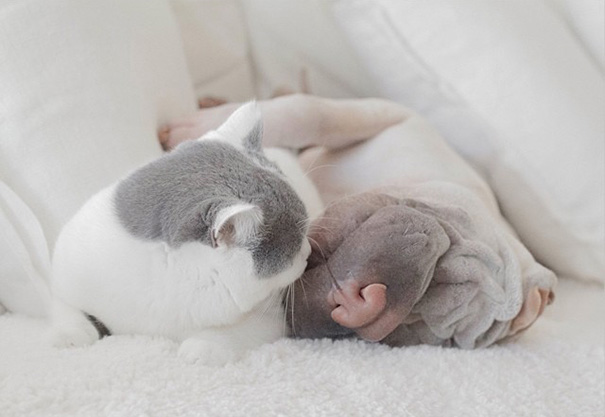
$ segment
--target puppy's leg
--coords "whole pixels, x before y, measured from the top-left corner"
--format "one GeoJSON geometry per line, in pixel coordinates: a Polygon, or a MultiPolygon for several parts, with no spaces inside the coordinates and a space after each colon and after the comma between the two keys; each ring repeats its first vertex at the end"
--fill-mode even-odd
{"type": "Polygon", "coordinates": [[[372,137],[391,126],[404,121],[412,114],[410,110],[396,103],[380,99],[361,99],[345,100],[329,99],[301,94],[294,94],[261,102],[265,132],[264,145],[296,149],[301,149],[314,146],[324,146],[330,148],[340,148],[372,137]]]}
{"type": "Polygon", "coordinates": [[[166,150],[172,149],[182,142],[199,138],[209,131],[217,129],[242,103],[229,103],[214,107],[204,108],[200,110],[191,116],[173,121],[161,128],[158,133],[158,137],[161,145],[166,150]]]}
{"type": "MultiPolygon", "coordinates": [[[[268,147],[280,147],[294,149],[302,149],[314,146],[324,146],[330,148],[340,148],[372,137],[391,126],[404,121],[412,114],[408,109],[396,103],[380,99],[336,100],[301,94],[294,94],[259,102],[263,116],[264,133],[263,144],[268,147]]],[[[159,139],[165,149],[170,149],[184,141],[201,137],[207,132],[218,128],[242,103],[230,103],[215,107],[203,109],[191,117],[175,121],[160,130],[159,139]]]]}

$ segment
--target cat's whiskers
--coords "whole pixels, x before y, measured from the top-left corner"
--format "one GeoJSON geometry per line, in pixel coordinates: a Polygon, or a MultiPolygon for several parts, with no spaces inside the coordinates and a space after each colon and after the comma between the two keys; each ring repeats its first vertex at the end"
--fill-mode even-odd
{"type": "Polygon", "coordinates": [[[325,254],[323,250],[316,240],[312,239],[314,238],[310,238],[308,239],[312,240],[319,251],[321,255],[325,262],[325,265],[328,271],[333,284],[338,291],[342,291],[341,287],[340,286],[334,276],[327,261],[325,254]]]}
{"type": "Polygon", "coordinates": [[[297,226],[306,225],[308,223],[309,219],[308,217],[305,218],[300,220],[296,222],[297,226]]]}
{"type": "MultiPolygon", "coordinates": [[[[289,298],[291,290],[293,284],[289,284],[286,290],[285,294],[281,294],[283,295],[284,308],[283,313],[283,334],[287,335],[288,333],[288,326],[287,321],[288,309],[290,306],[290,302],[289,298]]],[[[290,328],[294,331],[293,327],[291,325],[290,328]]]]}
{"type": "Polygon", "coordinates": [[[313,172],[318,169],[323,168],[335,167],[338,165],[330,164],[325,164],[323,165],[317,165],[319,166],[309,168],[304,174],[305,177],[307,177],[313,172]]]}
{"type": "Polygon", "coordinates": [[[290,304],[291,302],[291,324],[290,328],[293,329],[295,328],[294,323],[294,301],[295,285],[290,285],[291,291],[290,293],[291,297],[290,304]]]}
{"type": "Polygon", "coordinates": [[[315,220],[315,221],[311,223],[310,227],[316,225],[320,221],[326,221],[339,222],[341,219],[334,217],[330,217],[323,215],[315,220]]]}
{"type": "Polygon", "coordinates": [[[313,238],[309,236],[307,237],[315,247],[319,250],[320,254],[324,260],[325,262],[326,258],[322,248],[321,247],[317,241],[313,238]]]}
{"type": "Polygon", "coordinates": [[[304,276],[299,279],[300,284],[303,294],[303,298],[307,304],[308,306],[308,301],[306,292],[304,284],[304,280],[305,278],[304,276]]]}
{"type": "Polygon", "coordinates": [[[342,292],[342,289],[335,278],[328,263],[326,261],[326,267],[329,273],[330,279],[331,277],[332,282],[335,287],[337,291],[342,292]]]}
{"type": "Polygon", "coordinates": [[[254,311],[250,317],[250,323],[256,323],[262,321],[273,308],[275,305],[276,297],[280,296],[278,294],[271,293],[262,305],[258,306],[260,307],[254,311]]]}
{"type": "Polygon", "coordinates": [[[340,220],[339,218],[335,217],[329,217],[324,215],[324,216],[321,217],[322,220],[336,220],[336,221],[340,220]]]}
{"type": "Polygon", "coordinates": [[[318,152],[317,154],[309,166],[306,172],[304,172],[304,176],[307,177],[307,175],[309,172],[309,170],[313,169],[314,166],[317,161],[321,155],[322,154],[318,152]]]}
{"type": "Polygon", "coordinates": [[[305,235],[308,233],[310,226],[310,220],[307,216],[305,219],[301,219],[301,220],[296,223],[298,224],[296,224],[301,234],[305,235]]]}
{"type": "Polygon", "coordinates": [[[309,233],[314,232],[318,230],[323,231],[329,233],[333,233],[333,229],[326,226],[317,224],[313,224],[310,228],[309,233]]]}
{"type": "Polygon", "coordinates": [[[279,315],[279,309],[275,309],[276,305],[282,301],[280,299],[283,294],[282,290],[272,293],[267,300],[265,305],[261,311],[253,319],[259,321],[264,319],[270,312],[270,314],[279,315]]]}

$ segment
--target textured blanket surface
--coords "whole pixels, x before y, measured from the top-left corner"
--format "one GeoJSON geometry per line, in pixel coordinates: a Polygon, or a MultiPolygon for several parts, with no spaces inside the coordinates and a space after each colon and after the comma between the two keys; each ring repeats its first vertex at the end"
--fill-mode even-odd
{"type": "Polygon", "coordinates": [[[240,362],[216,369],[184,363],[176,357],[177,345],[171,341],[145,337],[111,336],[89,347],[69,350],[55,350],[45,343],[43,322],[18,315],[7,314],[0,316],[0,415],[4,417],[69,415],[90,416],[407,416],[415,417],[434,416],[589,416],[602,417],[604,413],[604,328],[605,306],[602,287],[561,280],[556,301],[532,329],[515,342],[472,351],[426,346],[399,348],[348,340],[283,340],[252,352],[240,362]]]}

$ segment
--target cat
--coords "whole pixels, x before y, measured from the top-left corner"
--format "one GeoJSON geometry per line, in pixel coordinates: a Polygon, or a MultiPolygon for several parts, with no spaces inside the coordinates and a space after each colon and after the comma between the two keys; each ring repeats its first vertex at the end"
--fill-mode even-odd
{"type": "Polygon", "coordinates": [[[321,210],[312,207],[318,196],[302,201],[294,188],[304,189],[307,194],[314,188],[298,166],[294,155],[278,150],[270,151],[274,161],[269,160],[262,148],[262,120],[258,106],[252,102],[241,107],[218,128],[199,139],[181,144],[171,152],[136,170],[125,178],[94,195],[63,228],[55,245],[51,282],[53,301],[51,312],[51,342],[58,347],[89,345],[101,337],[98,328],[106,328],[112,334],[138,334],[163,336],[181,343],[177,353],[187,361],[218,365],[239,359],[248,350],[281,337],[286,329],[281,297],[284,289],[303,274],[311,249],[306,237],[310,210],[321,210]],[[288,172],[289,178],[283,175],[278,164],[288,172]]]}

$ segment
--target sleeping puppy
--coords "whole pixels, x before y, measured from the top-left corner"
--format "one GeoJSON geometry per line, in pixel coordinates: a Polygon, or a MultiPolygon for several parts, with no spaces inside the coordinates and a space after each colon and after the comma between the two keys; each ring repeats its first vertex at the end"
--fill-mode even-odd
{"type": "Polygon", "coordinates": [[[346,337],[351,335],[396,346],[422,343],[467,348],[483,347],[516,334],[530,326],[552,300],[556,280],[553,273],[536,262],[501,215],[495,197],[484,180],[442,140],[426,121],[412,114],[407,120],[391,127],[367,141],[345,149],[331,150],[316,148],[303,153],[300,159],[304,169],[316,166],[309,174],[328,206],[323,217],[315,221],[310,236],[313,250],[304,277],[296,283],[294,300],[289,315],[293,334],[300,337],[346,337]]]}
{"type": "MultiPolygon", "coordinates": [[[[467,348],[486,346],[519,333],[530,326],[552,300],[556,279],[553,273],[536,262],[501,215],[495,197],[486,183],[423,119],[402,106],[382,100],[330,100],[304,95],[294,95],[261,102],[266,130],[264,145],[302,150],[299,161],[317,187],[328,208],[312,225],[309,237],[313,249],[306,271],[287,300],[287,315],[293,337],[353,337],[400,346],[422,343],[467,348]]],[[[193,118],[176,122],[161,132],[161,141],[168,148],[191,137],[197,137],[221,122],[237,105],[226,105],[204,110],[193,118]]]]}

